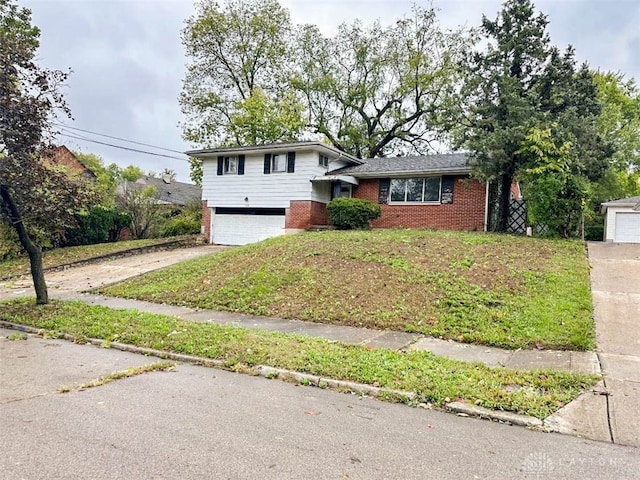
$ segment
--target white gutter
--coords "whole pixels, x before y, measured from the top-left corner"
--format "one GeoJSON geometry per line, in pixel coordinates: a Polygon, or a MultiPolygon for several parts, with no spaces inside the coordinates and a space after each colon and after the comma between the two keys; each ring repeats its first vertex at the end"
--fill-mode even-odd
{"type": "Polygon", "coordinates": [[[464,166],[463,168],[458,168],[426,170],[427,169],[415,170],[389,171],[362,172],[354,171],[348,173],[358,178],[409,178],[419,176],[423,177],[425,176],[448,175],[469,175],[473,172],[464,166]]]}

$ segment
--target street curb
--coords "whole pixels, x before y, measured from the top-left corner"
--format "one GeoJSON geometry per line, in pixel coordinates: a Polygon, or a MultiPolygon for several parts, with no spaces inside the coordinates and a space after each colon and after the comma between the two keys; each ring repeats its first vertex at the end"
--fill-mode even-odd
{"type": "MultiPolygon", "coordinates": [[[[267,379],[279,379],[287,381],[294,380],[299,383],[306,385],[339,390],[346,390],[363,395],[390,399],[406,403],[415,401],[417,395],[412,392],[406,392],[347,381],[331,379],[309,374],[263,365],[246,366],[249,371],[267,379]]],[[[104,348],[111,348],[126,352],[146,355],[198,365],[219,368],[231,371],[235,371],[224,361],[189,355],[170,352],[116,342],[111,342],[99,339],[88,338],[85,343],[104,348]]],[[[5,321],[0,319],[0,327],[7,328],[31,334],[40,335],[46,330],[5,321]]],[[[75,336],[68,334],[62,334],[59,338],[69,341],[76,341],[75,336]]]]}
{"type": "MultiPolygon", "coordinates": [[[[337,380],[300,372],[263,365],[246,366],[245,373],[251,373],[269,379],[278,379],[286,381],[294,381],[299,384],[347,392],[409,404],[414,404],[417,400],[417,394],[413,392],[407,392],[342,380],[337,380]]],[[[462,402],[449,402],[444,405],[444,410],[437,407],[429,407],[464,416],[472,417],[546,431],[556,431],[537,418],[510,412],[491,410],[483,407],[462,402]]],[[[100,347],[109,348],[197,365],[223,369],[229,371],[236,371],[224,361],[130,345],[118,342],[110,342],[98,339],[87,339],[86,343],[100,347]]],[[[0,327],[7,328],[31,334],[42,335],[43,329],[17,324],[0,319],[0,327]]],[[[76,341],[75,337],[69,334],[63,334],[60,338],[70,341],[76,341]]]]}
{"type": "Polygon", "coordinates": [[[507,423],[524,427],[541,429],[544,425],[543,421],[535,417],[528,416],[515,413],[501,411],[491,410],[483,407],[462,402],[450,402],[444,405],[446,410],[457,414],[461,416],[467,416],[474,417],[507,423]]]}

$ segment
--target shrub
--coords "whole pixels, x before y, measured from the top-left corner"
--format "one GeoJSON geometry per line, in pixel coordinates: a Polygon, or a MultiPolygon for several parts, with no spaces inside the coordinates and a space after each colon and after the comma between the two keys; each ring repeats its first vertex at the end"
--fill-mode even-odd
{"type": "Polygon", "coordinates": [[[201,224],[196,218],[185,216],[179,216],[167,220],[164,224],[160,232],[160,237],[167,237],[190,234],[200,234],[201,224]]]}
{"type": "Polygon", "coordinates": [[[131,216],[127,213],[115,207],[106,207],[98,205],[93,207],[86,213],[77,215],[77,227],[68,231],[66,235],[66,245],[70,246],[77,245],[87,245],[117,240],[120,232],[124,227],[128,226],[131,221],[131,216]]]}
{"type": "Polygon", "coordinates": [[[369,222],[380,217],[382,212],[380,206],[364,199],[350,198],[341,197],[332,200],[327,206],[327,210],[329,219],[329,223],[339,229],[362,229],[369,228],[369,222]]]}

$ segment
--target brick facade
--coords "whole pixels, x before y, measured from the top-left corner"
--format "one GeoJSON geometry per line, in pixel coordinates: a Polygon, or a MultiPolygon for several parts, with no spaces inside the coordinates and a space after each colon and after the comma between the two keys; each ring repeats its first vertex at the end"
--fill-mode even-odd
{"type": "Polygon", "coordinates": [[[77,158],[67,147],[63,145],[55,148],[49,155],[51,163],[58,166],[64,166],[71,172],[76,175],[80,175],[88,179],[92,180],[96,179],[96,176],[80,162],[77,158]]]}
{"type": "MultiPolygon", "coordinates": [[[[382,205],[382,217],[372,222],[372,228],[432,228],[446,230],[484,230],[485,214],[485,184],[461,175],[455,179],[454,185],[453,204],[410,204],[382,205]]],[[[286,230],[307,230],[313,225],[328,225],[326,204],[313,201],[291,201],[286,213],[285,226],[286,230]]],[[[378,202],[379,179],[361,179],[358,186],[354,186],[353,197],[366,199],[374,203],[378,202]]],[[[211,211],[206,201],[202,201],[202,232],[210,242],[211,211]]]]}
{"type": "MultiPolygon", "coordinates": [[[[400,227],[413,228],[433,228],[447,230],[484,230],[485,214],[485,184],[465,177],[456,177],[454,184],[453,204],[410,204],[382,205],[382,217],[372,222],[372,228],[396,228],[400,227]]],[[[353,197],[365,199],[378,204],[379,179],[361,179],[358,186],[353,189],[353,197]]]]}
{"type": "Polygon", "coordinates": [[[202,217],[201,232],[206,238],[207,242],[211,242],[211,210],[208,206],[206,200],[202,200],[202,217]]]}
{"type": "Polygon", "coordinates": [[[285,229],[307,230],[311,225],[327,225],[327,218],[326,205],[322,203],[313,201],[291,201],[290,206],[287,210],[285,222],[285,229]]]}

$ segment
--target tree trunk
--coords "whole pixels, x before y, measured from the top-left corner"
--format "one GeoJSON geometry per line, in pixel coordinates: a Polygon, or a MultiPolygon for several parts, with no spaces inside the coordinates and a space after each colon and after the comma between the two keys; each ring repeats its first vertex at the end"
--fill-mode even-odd
{"type": "Polygon", "coordinates": [[[20,243],[27,252],[30,260],[31,273],[36,294],[36,304],[48,304],[48,293],[44,275],[42,260],[42,249],[32,241],[25,227],[18,209],[7,187],[0,184],[0,196],[10,220],[18,235],[20,243]]]}
{"type": "Polygon", "coordinates": [[[498,216],[496,228],[496,231],[501,232],[506,232],[508,228],[510,213],[511,187],[513,180],[513,176],[507,173],[501,174],[501,181],[498,206],[498,216]]]}

